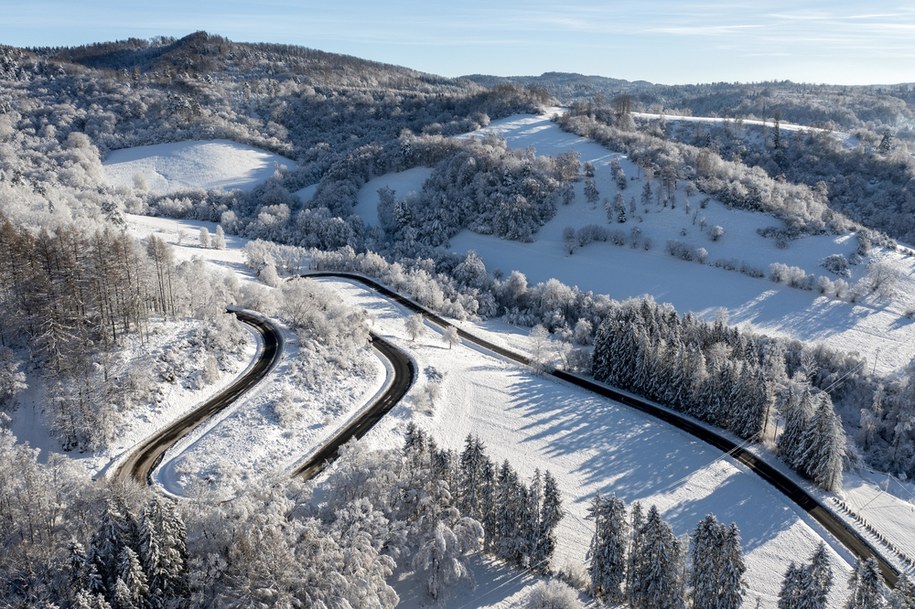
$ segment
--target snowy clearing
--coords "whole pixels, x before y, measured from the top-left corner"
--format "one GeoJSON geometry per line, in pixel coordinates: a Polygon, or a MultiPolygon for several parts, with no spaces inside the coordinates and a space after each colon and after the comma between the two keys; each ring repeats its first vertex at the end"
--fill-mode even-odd
{"type": "Polygon", "coordinates": [[[111,151],[103,163],[109,183],[116,187],[145,190],[155,194],[168,194],[188,190],[250,190],[271,177],[276,169],[282,166],[293,167],[295,162],[284,157],[253,147],[226,140],[210,140],[206,141],[189,141],[145,146],[111,151]]]}

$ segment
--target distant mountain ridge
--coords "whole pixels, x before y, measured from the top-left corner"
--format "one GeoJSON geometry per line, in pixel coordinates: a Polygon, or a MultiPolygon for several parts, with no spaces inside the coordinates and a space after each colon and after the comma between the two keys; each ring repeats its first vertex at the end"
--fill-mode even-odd
{"type": "Polygon", "coordinates": [[[460,77],[486,87],[504,84],[540,88],[564,104],[601,99],[608,101],[623,94],[632,98],[633,109],[640,110],[710,116],[769,119],[778,116],[786,121],[818,127],[852,129],[863,126],[873,129],[888,128],[904,139],[915,140],[915,84],[853,86],[815,85],[787,81],[752,83],[710,83],[690,85],[663,85],[642,80],[630,81],[610,77],[558,72],[547,72],[537,76],[518,76],[504,77],[475,74],[460,77]]]}

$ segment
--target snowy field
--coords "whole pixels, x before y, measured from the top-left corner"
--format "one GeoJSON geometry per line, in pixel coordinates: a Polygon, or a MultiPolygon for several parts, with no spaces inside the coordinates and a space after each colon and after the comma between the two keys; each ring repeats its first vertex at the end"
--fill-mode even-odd
{"type": "MultiPolygon", "coordinates": [[[[894,300],[887,304],[867,297],[853,304],[740,273],[676,259],[664,251],[668,239],[707,249],[709,262],[728,258],[766,271],[774,261],[802,268],[808,273],[837,279],[819,265],[828,254],[853,255],[858,245],[854,235],[811,236],[793,241],[787,249],[778,249],[772,239],[761,238],[756,229],[782,224],[772,216],[727,208],[713,199],[701,208],[702,194],[687,195],[682,185],[677,188],[675,209],[640,201],[645,176],[624,156],[577,135],[564,132],[546,116],[520,115],[501,120],[467,137],[494,133],[504,138],[512,149],[532,148],[540,155],[555,155],[572,150],[595,165],[595,181],[601,200],[593,206],[583,194],[584,180],[575,185],[576,198],[570,205],[558,207],[557,214],[536,235],[530,244],[464,231],[451,240],[451,249],[460,253],[476,250],[490,270],[523,271],[531,284],[555,277],[571,285],[622,300],[650,293],[658,302],[669,302],[681,313],[692,311],[707,319],[723,317],[732,325],[750,326],[755,330],[861,354],[875,370],[888,374],[905,366],[915,355],[915,321],[903,315],[915,307],[915,258],[883,250],[874,250],[870,259],[888,264],[899,276],[894,300]],[[593,242],[569,254],[561,234],[566,227],[580,228],[592,224],[627,233],[636,228],[652,243],[650,250],[593,242]],[[622,192],[628,221],[608,223],[603,200],[613,200],[618,191],[608,164],[616,158],[630,181],[622,192]],[[708,228],[720,224],[725,234],[715,242],[708,238],[708,228]],[[630,212],[630,199],[635,200],[635,212],[630,212]]],[[[425,175],[417,172],[415,184],[401,183],[397,194],[420,189],[425,175]]],[[[850,285],[866,275],[865,262],[851,267],[850,285]]],[[[355,209],[369,222],[376,211],[362,202],[355,209]]],[[[376,188],[366,187],[358,195],[377,202],[376,188]]]]}
{"type": "Polygon", "coordinates": [[[279,166],[294,167],[295,161],[260,149],[226,140],[205,141],[191,141],[145,146],[111,151],[103,163],[109,183],[113,186],[143,190],[156,194],[168,194],[189,190],[250,190],[271,177],[279,166]]]}
{"type": "Polygon", "coordinates": [[[382,361],[369,349],[362,353],[361,374],[352,375],[341,372],[325,380],[319,388],[311,390],[296,386],[291,368],[301,358],[294,334],[287,331],[284,335],[284,358],[272,374],[243,398],[209,421],[205,423],[167,452],[162,464],[153,474],[154,482],[172,496],[191,497],[203,489],[231,493],[235,485],[245,486],[251,478],[283,474],[305,458],[311,447],[320,446],[377,393],[382,390],[389,375],[382,361]]]}

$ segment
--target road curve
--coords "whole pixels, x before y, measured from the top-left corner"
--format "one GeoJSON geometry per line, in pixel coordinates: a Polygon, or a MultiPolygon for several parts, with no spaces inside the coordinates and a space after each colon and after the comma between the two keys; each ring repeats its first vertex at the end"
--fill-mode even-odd
{"type": "Polygon", "coordinates": [[[266,376],[279,360],[282,350],[282,340],[279,330],[269,321],[251,313],[236,310],[236,317],[259,333],[263,341],[263,348],[256,362],[241,376],[225,389],[208,400],[202,405],[146,440],[116,469],[113,475],[113,479],[124,481],[131,479],[141,484],[148,484],[152,473],[166,451],[181,439],[187,435],[199,424],[224,409],[266,376]]]}
{"type": "MultiPolygon", "coordinates": [[[[554,377],[655,417],[688,433],[725,452],[754,472],[806,512],[857,557],[863,560],[872,557],[876,559],[885,580],[890,587],[895,586],[899,573],[864,537],[825,507],[799,484],[791,478],[727,437],[723,436],[687,417],[637,396],[562,370],[546,372],[554,377]]],[[[393,300],[410,310],[422,314],[429,320],[442,327],[454,327],[462,339],[523,365],[532,365],[530,358],[470,334],[410,299],[371,279],[357,273],[326,271],[315,271],[303,276],[336,278],[356,281],[393,300]]]]}
{"type": "Polygon", "coordinates": [[[355,419],[339,431],[316,452],[292,471],[292,476],[309,480],[322,471],[326,465],[336,459],[339,448],[352,438],[359,439],[380,421],[403,397],[416,379],[416,368],[414,362],[402,351],[387,341],[373,334],[371,338],[372,344],[379,353],[390,362],[393,368],[393,381],[388,388],[355,419]]]}

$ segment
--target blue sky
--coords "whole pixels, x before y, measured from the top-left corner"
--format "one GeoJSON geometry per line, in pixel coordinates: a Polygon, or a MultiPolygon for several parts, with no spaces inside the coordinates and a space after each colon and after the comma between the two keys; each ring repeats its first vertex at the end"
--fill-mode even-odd
{"type": "Polygon", "coordinates": [[[447,76],[475,73],[526,75],[556,70],[674,84],[721,81],[793,80],[799,82],[850,84],[915,82],[915,2],[860,1],[618,0],[551,2],[540,0],[456,0],[449,2],[392,0],[323,1],[299,0],[242,1],[184,0],[0,0],[0,43],[21,46],[70,45],[132,37],[181,36],[200,29],[236,40],[290,43],[397,64],[447,76]]]}

